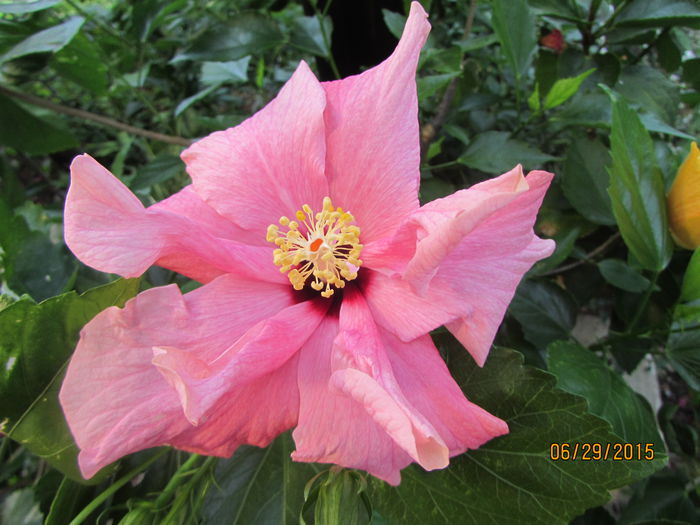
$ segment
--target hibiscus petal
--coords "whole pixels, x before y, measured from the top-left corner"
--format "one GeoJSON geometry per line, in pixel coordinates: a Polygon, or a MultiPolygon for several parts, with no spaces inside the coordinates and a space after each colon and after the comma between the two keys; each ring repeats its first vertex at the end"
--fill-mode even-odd
{"type": "Polygon", "coordinates": [[[188,360],[177,354],[166,373],[175,373],[185,393],[184,410],[190,421],[196,421],[198,426],[171,439],[171,445],[193,452],[228,456],[239,444],[246,443],[266,447],[278,434],[296,425],[299,403],[297,376],[298,350],[323,319],[329,303],[325,301],[307,301],[289,307],[272,317],[255,325],[234,344],[209,365],[209,377],[195,378],[188,360]]]}
{"type": "Polygon", "coordinates": [[[328,317],[301,351],[299,367],[300,408],[298,425],[293,434],[297,447],[292,456],[294,460],[329,462],[352,468],[360,468],[393,484],[399,484],[401,469],[414,460],[429,470],[447,467],[450,450],[439,433],[426,417],[410,403],[394,375],[384,342],[372,319],[362,295],[350,287],[345,293],[338,322],[328,317]]]}
{"type": "Polygon", "coordinates": [[[326,151],[324,133],[323,113],[325,106],[325,93],[306,63],[302,61],[293,75],[274,100],[257,113],[236,127],[214,133],[195,143],[183,152],[182,156],[197,192],[220,213],[245,229],[252,230],[264,240],[267,226],[278,221],[282,215],[291,216],[306,203],[319,210],[323,197],[328,195],[327,183],[324,173],[324,166],[326,151]]]}
{"type": "Polygon", "coordinates": [[[418,197],[420,150],[415,72],[420,50],[431,28],[426,19],[427,15],[418,2],[413,2],[402,37],[394,53],[383,63],[359,75],[332,82],[323,83],[327,98],[325,115],[327,148],[326,174],[330,182],[331,196],[335,202],[353,214],[361,228],[361,241],[365,243],[392,233],[405,217],[418,208],[418,197]]]}
{"type": "Polygon", "coordinates": [[[430,337],[426,335],[405,344],[389,332],[380,329],[391,365],[398,384],[409,402],[421,413],[425,415],[449,448],[450,457],[460,454],[469,449],[475,449],[495,437],[508,433],[508,427],[505,422],[467,400],[463,393],[453,378],[430,337]]]}
{"type": "Polygon", "coordinates": [[[479,364],[483,365],[494,337],[517,286],[525,272],[538,260],[549,255],[554,247],[553,241],[539,239],[532,231],[537,212],[552,176],[545,172],[532,172],[524,180],[519,168],[500,177],[425,206],[404,224],[394,240],[363,259],[366,265],[381,270],[372,273],[364,292],[376,321],[407,342],[445,323],[479,364]],[[407,245],[416,246],[413,256],[406,259],[407,245]],[[394,256],[390,247],[398,244],[396,238],[402,241],[394,256]]]}
{"type": "Polygon", "coordinates": [[[270,244],[263,238],[239,227],[234,223],[217,212],[203,200],[190,184],[171,196],[150,206],[148,210],[163,210],[186,218],[195,222],[210,234],[218,238],[231,240],[245,244],[260,245],[269,248],[270,244]]]}
{"type": "Polygon", "coordinates": [[[89,155],[79,155],[71,164],[71,183],[66,200],[64,224],[65,239],[68,246],[81,261],[101,271],[120,274],[125,277],[139,277],[150,265],[157,264],[181,273],[201,282],[207,282],[224,273],[233,273],[246,277],[281,283],[285,281],[273,263],[270,249],[263,246],[248,246],[231,239],[236,237],[236,226],[225,227],[223,219],[201,201],[197,202],[190,190],[185,190],[170,199],[146,209],[134,195],[112,174],[89,155]]]}
{"type": "Polygon", "coordinates": [[[70,428],[80,449],[79,463],[84,476],[89,477],[102,467],[128,453],[167,443],[192,427],[184,415],[178,394],[152,362],[154,347],[177,348],[191,352],[203,363],[209,364],[253,326],[294,303],[287,285],[245,281],[227,274],[183,296],[175,285],[147,290],[128,302],[123,309],[112,307],[99,314],[83,328],[79,342],[66,374],[59,397],[70,428]]]}
{"type": "Polygon", "coordinates": [[[181,400],[186,418],[194,425],[198,425],[201,419],[227,392],[231,385],[250,382],[274,371],[291,358],[319,324],[328,307],[328,301],[304,301],[285,309],[277,314],[254,325],[234,343],[209,362],[203,361],[197,353],[173,347],[154,347],[152,361],[176,390],[181,400]]]}
{"type": "Polygon", "coordinates": [[[243,443],[263,447],[267,446],[281,433],[293,427],[297,422],[299,406],[299,396],[297,384],[297,373],[299,357],[297,353],[276,370],[261,377],[231,388],[219,401],[207,415],[207,419],[195,427],[191,427],[171,440],[170,444],[180,449],[200,454],[228,457],[243,443]]]}

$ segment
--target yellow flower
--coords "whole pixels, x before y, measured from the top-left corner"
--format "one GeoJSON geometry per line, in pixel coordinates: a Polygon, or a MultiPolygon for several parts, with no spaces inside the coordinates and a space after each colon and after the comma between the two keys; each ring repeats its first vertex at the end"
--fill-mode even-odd
{"type": "Polygon", "coordinates": [[[678,245],[688,249],[694,249],[700,246],[700,151],[694,141],[689,154],[681,165],[668,195],[669,218],[671,232],[678,245]]]}

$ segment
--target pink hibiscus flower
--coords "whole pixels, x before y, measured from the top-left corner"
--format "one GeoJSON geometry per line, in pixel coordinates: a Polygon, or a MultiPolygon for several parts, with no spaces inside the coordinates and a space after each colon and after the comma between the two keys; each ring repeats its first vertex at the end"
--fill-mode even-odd
{"type": "Polygon", "coordinates": [[[538,170],[524,177],[520,168],[419,208],[419,143],[415,67],[430,26],[420,5],[414,1],[400,44],[386,61],[361,75],[321,84],[303,61],[273,101],[239,126],[209,135],[181,154],[193,183],[169,198],[146,209],[128,189],[88,154],[74,159],[65,213],[65,242],[82,261],[99,270],[133,278],[155,263],[205,284],[184,296],[175,284],[146,290],[121,308],[109,307],[84,327],[60,393],[63,410],[80,450],[79,465],[86,478],[127,453],[166,444],[188,451],[227,457],[242,443],[266,447],[279,433],[294,427],[295,460],[333,463],[366,471],[393,484],[400,483],[400,470],[414,461],[429,470],[447,467],[449,458],[508,432],[506,423],[468,401],[450,375],[427,332],[445,324],[481,366],[519,280],[535,261],[552,253],[553,242],[536,238],[531,228],[552,175],[538,170]]]}

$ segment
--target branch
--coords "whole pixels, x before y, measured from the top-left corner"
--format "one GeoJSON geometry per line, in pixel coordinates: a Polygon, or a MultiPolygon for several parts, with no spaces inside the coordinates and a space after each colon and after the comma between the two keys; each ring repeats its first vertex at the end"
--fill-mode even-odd
{"type": "Polygon", "coordinates": [[[158,141],[186,147],[190,145],[192,140],[181,137],[168,135],[143,129],[123,123],[112,118],[82,110],[57,104],[31,94],[16,91],[0,85],[0,93],[55,112],[95,122],[99,124],[132,134],[158,141]]]}
{"type": "MultiPolygon", "coordinates": [[[[438,133],[447,117],[448,113],[456,92],[459,76],[452,79],[445,91],[442,99],[433,118],[421,128],[421,151],[423,155],[426,152],[428,147],[438,133]]],[[[478,0],[471,0],[463,34],[462,40],[466,40],[471,33],[478,0]]],[[[465,66],[466,59],[463,57],[461,64],[461,68],[465,66]]]]}
{"type": "Polygon", "coordinates": [[[621,237],[620,232],[616,232],[604,242],[602,244],[586,254],[583,258],[579,260],[566,265],[561,266],[550,271],[538,275],[538,277],[547,277],[557,275],[571,270],[588,262],[592,262],[593,258],[604,253],[611,245],[621,237]]]}

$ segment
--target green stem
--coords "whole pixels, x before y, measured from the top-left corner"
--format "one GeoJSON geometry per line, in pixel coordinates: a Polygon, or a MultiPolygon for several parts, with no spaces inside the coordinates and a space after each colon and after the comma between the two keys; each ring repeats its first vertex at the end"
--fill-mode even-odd
{"type": "Polygon", "coordinates": [[[159,509],[165,505],[180,484],[182,478],[190,474],[190,471],[199,460],[201,456],[197,454],[192,454],[178,469],[169,481],[155,502],[156,509],[159,509]]]}
{"type": "Polygon", "coordinates": [[[66,3],[70,5],[74,9],[82,16],[98,26],[103,30],[119,41],[120,43],[124,43],[124,37],[116,32],[110,27],[108,25],[92,16],[90,13],[85,10],[78,4],[72,0],[66,0],[66,3]]]}
{"type": "Polygon", "coordinates": [[[84,522],[87,517],[93,512],[105,501],[113,494],[132,479],[138,474],[147,468],[158,459],[171,450],[167,448],[158,452],[152,456],[145,462],[131,470],[111,485],[88,504],[68,525],[78,525],[84,522]]]}
{"type": "MultiPolygon", "coordinates": [[[[211,456],[206,458],[204,462],[196,468],[196,471],[190,480],[188,480],[184,486],[183,490],[192,493],[192,489],[197,487],[200,479],[208,473],[213,462],[219,459],[211,456]]],[[[164,518],[163,523],[171,523],[183,505],[187,504],[188,500],[184,498],[176,498],[173,505],[170,509],[169,513],[164,518]]],[[[208,484],[198,498],[195,495],[195,499],[199,501],[199,505],[201,505],[203,501],[203,497],[208,488],[208,484]]],[[[160,510],[157,499],[156,504],[156,511],[160,510]]],[[[190,508],[194,514],[198,511],[194,508],[190,508]]],[[[182,476],[190,474],[188,472],[183,472],[182,476]]],[[[165,504],[168,502],[164,501],[160,504],[165,504]]]]}
{"type": "Polygon", "coordinates": [[[621,0],[617,6],[609,19],[604,22],[598,30],[594,32],[592,36],[594,39],[601,35],[603,32],[614,25],[615,20],[619,14],[629,2],[629,0],[621,0]]]}
{"type": "Polygon", "coordinates": [[[330,65],[336,79],[340,79],[341,77],[340,73],[332,53],[330,40],[325,28],[324,22],[324,18],[333,0],[326,1],[323,12],[319,12],[316,3],[314,6],[314,12],[319,24],[325,48],[329,51],[326,57],[330,65]]]}
{"type": "Polygon", "coordinates": [[[430,171],[443,169],[455,166],[461,164],[457,161],[449,161],[444,163],[432,165],[427,165],[426,164],[425,169],[431,170],[430,171]]]}
{"type": "Polygon", "coordinates": [[[651,296],[656,286],[657,281],[659,276],[659,272],[655,272],[648,288],[644,294],[640,303],[627,329],[626,333],[633,333],[636,326],[645,311],[651,296]]]}

